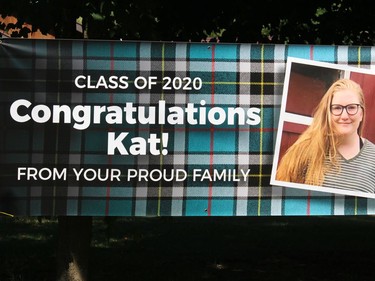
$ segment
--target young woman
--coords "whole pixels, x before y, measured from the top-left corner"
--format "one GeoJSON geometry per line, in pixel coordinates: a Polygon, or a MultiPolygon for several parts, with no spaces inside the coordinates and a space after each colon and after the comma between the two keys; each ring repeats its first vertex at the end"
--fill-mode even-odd
{"type": "Polygon", "coordinates": [[[365,119],[365,107],[363,91],[357,83],[348,79],[340,79],[332,84],[325,94],[315,110],[312,123],[309,127],[287,151],[279,163],[276,176],[276,180],[319,186],[371,193],[375,193],[375,145],[368,140],[362,137],[363,124],[365,119]]]}

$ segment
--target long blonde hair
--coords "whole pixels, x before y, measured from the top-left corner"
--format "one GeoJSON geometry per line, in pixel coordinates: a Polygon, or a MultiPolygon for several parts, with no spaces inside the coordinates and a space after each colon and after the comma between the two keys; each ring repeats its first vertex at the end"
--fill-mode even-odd
{"type": "Polygon", "coordinates": [[[363,110],[363,118],[358,129],[358,135],[362,137],[363,123],[365,119],[365,105],[363,92],[359,84],[349,79],[339,79],[331,85],[314,111],[312,124],[303,132],[297,140],[286,152],[279,164],[276,176],[276,180],[315,185],[322,185],[325,173],[331,166],[340,169],[336,159],[337,153],[337,147],[340,141],[331,120],[330,108],[334,94],[338,91],[349,89],[355,91],[358,95],[360,104],[363,110]],[[326,165],[328,159],[330,164],[326,165]]]}

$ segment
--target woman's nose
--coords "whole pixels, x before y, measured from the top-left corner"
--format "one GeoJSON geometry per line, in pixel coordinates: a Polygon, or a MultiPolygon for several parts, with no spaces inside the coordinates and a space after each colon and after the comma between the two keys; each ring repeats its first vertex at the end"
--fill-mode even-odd
{"type": "Polygon", "coordinates": [[[344,109],[340,117],[340,118],[344,119],[348,119],[349,118],[349,114],[347,113],[346,109],[344,109]]]}

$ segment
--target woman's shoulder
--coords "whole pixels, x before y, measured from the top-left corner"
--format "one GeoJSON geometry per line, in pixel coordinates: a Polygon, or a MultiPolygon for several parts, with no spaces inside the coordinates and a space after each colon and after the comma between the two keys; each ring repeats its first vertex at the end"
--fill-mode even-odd
{"type": "Polygon", "coordinates": [[[369,149],[375,152],[375,144],[369,140],[365,138],[364,139],[364,143],[368,149],[369,149]]]}
{"type": "Polygon", "coordinates": [[[375,160],[374,162],[375,156],[375,144],[369,140],[368,139],[364,139],[364,145],[362,150],[358,159],[361,159],[361,163],[367,167],[366,169],[370,169],[373,171],[375,171],[375,160]]]}

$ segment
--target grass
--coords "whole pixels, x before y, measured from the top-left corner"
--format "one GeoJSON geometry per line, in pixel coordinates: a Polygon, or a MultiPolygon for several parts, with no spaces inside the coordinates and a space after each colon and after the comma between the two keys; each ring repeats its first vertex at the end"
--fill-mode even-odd
{"type": "MultiPolygon", "coordinates": [[[[370,216],[359,217],[224,217],[208,218],[204,217],[158,218],[94,218],[89,266],[89,281],[116,280],[287,280],[313,281],[336,280],[344,281],[351,280],[359,281],[374,280],[375,252],[375,218],[370,216]]],[[[35,280],[39,281],[56,279],[57,218],[2,218],[0,220],[0,281],[16,280],[23,281],[35,280]]]]}

